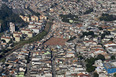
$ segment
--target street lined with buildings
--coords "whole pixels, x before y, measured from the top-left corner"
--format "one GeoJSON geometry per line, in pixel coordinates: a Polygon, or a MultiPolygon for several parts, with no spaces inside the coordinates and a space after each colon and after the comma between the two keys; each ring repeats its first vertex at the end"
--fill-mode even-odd
{"type": "Polygon", "coordinates": [[[41,40],[37,41],[36,40],[32,43],[26,44],[22,47],[13,51],[13,52],[4,58],[0,63],[0,76],[5,77],[11,77],[9,76],[16,77],[116,77],[116,1],[114,0],[59,0],[8,0],[8,2],[1,2],[7,4],[8,7],[12,8],[15,13],[19,14],[20,18],[24,21],[28,23],[28,25],[19,29],[19,31],[15,31],[15,23],[10,22],[9,25],[9,31],[4,34],[1,38],[0,45],[0,50],[11,47],[12,42],[16,43],[20,43],[20,41],[25,40],[29,40],[43,31],[45,31],[46,23],[48,21],[53,23],[54,24],[50,24],[50,28],[46,28],[48,31],[47,35],[42,38],[41,40]],[[33,15],[32,12],[33,11],[37,14],[39,13],[40,15],[33,15]],[[33,10],[29,11],[29,8],[33,10]]]}

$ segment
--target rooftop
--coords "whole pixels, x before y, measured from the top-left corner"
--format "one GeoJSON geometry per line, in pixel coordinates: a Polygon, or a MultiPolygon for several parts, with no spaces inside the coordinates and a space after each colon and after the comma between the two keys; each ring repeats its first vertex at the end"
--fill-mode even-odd
{"type": "Polygon", "coordinates": [[[53,38],[49,39],[46,43],[45,41],[45,45],[63,45],[61,46],[65,45],[65,42],[69,39],[57,38],[53,38]]]}

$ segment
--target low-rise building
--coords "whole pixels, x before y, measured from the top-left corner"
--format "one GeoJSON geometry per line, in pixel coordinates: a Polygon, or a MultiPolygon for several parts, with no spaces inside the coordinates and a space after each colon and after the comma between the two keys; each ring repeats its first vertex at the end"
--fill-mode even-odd
{"type": "Polygon", "coordinates": [[[11,22],[10,23],[10,31],[13,33],[15,30],[15,24],[11,22]]]}
{"type": "Polygon", "coordinates": [[[35,16],[31,16],[31,21],[38,21],[38,17],[34,15],[35,16]]]}
{"type": "Polygon", "coordinates": [[[3,36],[2,35],[1,40],[5,40],[7,44],[11,39],[11,38],[7,36],[5,36],[7,37],[3,36]]]}
{"type": "Polygon", "coordinates": [[[27,34],[29,38],[33,37],[33,33],[32,32],[28,32],[28,34],[27,34]]]}
{"type": "Polygon", "coordinates": [[[22,37],[22,33],[20,32],[13,32],[13,37],[19,36],[22,37]]]}
{"type": "Polygon", "coordinates": [[[32,30],[33,32],[38,34],[39,32],[40,34],[40,28],[32,28],[32,30]]]}
{"type": "Polygon", "coordinates": [[[16,42],[20,42],[21,39],[20,36],[15,36],[15,40],[16,42]]]}
{"type": "Polygon", "coordinates": [[[24,34],[28,34],[28,32],[32,32],[28,29],[21,29],[21,32],[24,34]]]}
{"type": "Polygon", "coordinates": [[[103,64],[104,67],[108,74],[115,73],[116,73],[116,61],[109,61],[111,62],[107,62],[103,64]]]}
{"type": "Polygon", "coordinates": [[[30,22],[30,21],[29,17],[20,15],[20,16],[22,19],[23,20],[26,22],[30,22]]]}

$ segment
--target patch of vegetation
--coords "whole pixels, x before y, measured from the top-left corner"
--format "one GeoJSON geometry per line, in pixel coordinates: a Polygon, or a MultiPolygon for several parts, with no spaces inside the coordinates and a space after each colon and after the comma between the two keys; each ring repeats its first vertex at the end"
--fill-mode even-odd
{"type": "Polygon", "coordinates": [[[86,60],[87,64],[86,63],[86,68],[87,72],[91,72],[95,71],[95,68],[97,67],[93,66],[93,65],[96,59],[92,57],[91,58],[86,60]]]}
{"type": "Polygon", "coordinates": [[[99,60],[99,59],[103,61],[105,60],[105,57],[101,54],[99,54],[96,59],[99,60]]]}
{"type": "Polygon", "coordinates": [[[82,56],[78,56],[78,58],[81,60],[85,58],[82,56]]]}
{"type": "Polygon", "coordinates": [[[93,65],[96,59],[92,57],[88,59],[85,61],[91,65],[93,65]]]}
{"type": "Polygon", "coordinates": [[[84,14],[91,14],[89,13],[93,12],[93,8],[88,8],[90,9],[85,11],[87,12],[84,12],[84,14]]]}
{"type": "Polygon", "coordinates": [[[102,27],[98,27],[99,30],[103,30],[103,28],[102,27]]]}
{"type": "Polygon", "coordinates": [[[2,49],[4,50],[0,50],[0,52],[6,53],[12,49],[2,49]]]}
{"type": "Polygon", "coordinates": [[[102,14],[102,15],[99,19],[100,21],[104,21],[102,20],[107,21],[112,21],[116,20],[116,16],[107,14],[102,14]]]}
{"type": "Polygon", "coordinates": [[[88,64],[86,65],[87,69],[86,68],[87,72],[94,72],[96,67],[88,64]]]}
{"type": "Polygon", "coordinates": [[[30,43],[41,40],[46,34],[47,36],[47,32],[45,31],[42,32],[32,38],[28,39],[30,40],[24,41],[24,43],[30,43]]]}
{"type": "Polygon", "coordinates": [[[116,77],[116,73],[112,76],[116,77]]]}
{"type": "Polygon", "coordinates": [[[96,36],[93,31],[88,31],[90,32],[83,32],[81,36],[79,37],[82,38],[85,36],[87,36],[92,35],[90,36],[95,37],[96,36]]]}
{"type": "Polygon", "coordinates": [[[110,41],[113,41],[114,39],[115,38],[110,38],[110,41]]]}
{"type": "Polygon", "coordinates": [[[102,35],[101,33],[101,39],[104,39],[106,35],[110,35],[111,34],[110,31],[104,31],[102,35]]]}
{"type": "Polygon", "coordinates": [[[3,62],[4,63],[6,59],[4,58],[0,60],[0,62],[3,62]]]}
{"type": "Polygon", "coordinates": [[[106,58],[102,55],[100,54],[95,58],[92,57],[86,60],[87,65],[86,63],[86,68],[87,72],[94,72],[96,67],[92,65],[94,64],[96,60],[100,60],[104,61],[105,59],[106,58]]]}
{"type": "Polygon", "coordinates": [[[115,56],[113,54],[111,57],[111,60],[114,60],[115,58],[115,56]]]}
{"type": "Polygon", "coordinates": [[[66,41],[68,42],[73,40],[76,39],[76,36],[73,37],[66,41]]]}
{"type": "Polygon", "coordinates": [[[72,23],[70,24],[75,23],[76,23],[76,24],[80,22],[80,21],[77,15],[67,14],[69,15],[64,15],[60,14],[60,16],[63,22],[72,23]]]}
{"type": "Polygon", "coordinates": [[[99,76],[96,72],[92,75],[95,77],[99,77],[99,76]]]}

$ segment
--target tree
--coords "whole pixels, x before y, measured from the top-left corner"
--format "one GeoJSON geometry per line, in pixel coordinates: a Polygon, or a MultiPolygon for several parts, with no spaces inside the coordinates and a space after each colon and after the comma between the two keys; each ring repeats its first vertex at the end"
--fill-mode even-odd
{"type": "Polygon", "coordinates": [[[103,28],[102,27],[98,27],[99,30],[103,30],[103,28]]]}
{"type": "Polygon", "coordinates": [[[88,8],[90,9],[85,12],[84,13],[84,14],[88,14],[92,12],[93,12],[93,8],[88,8]]]}
{"type": "Polygon", "coordinates": [[[116,77],[116,73],[112,76],[116,77]]]}
{"type": "Polygon", "coordinates": [[[88,72],[94,72],[96,67],[91,65],[92,64],[87,64],[86,67],[87,67],[86,70],[88,72]]]}
{"type": "Polygon", "coordinates": [[[105,60],[105,57],[101,54],[100,53],[97,57],[97,59],[99,59],[103,61],[105,60]]]}
{"type": "Polygon", "coordinates": [[[13,41],[14,40],[10,39],[9,43],[13,43],[13,41]]]}
{"type": "Polygon", "coordinates": [[[105,34],[102,34],[101,37],[101,39],[104,39],[105,38],[105,34]]]}
{"type": "Polygon", "coordinates": [[[4,42],[2,43],[6,43],[6,41],[4,39],[0,40],[4,42]]]}
{"type": "Polygon", "coordinates": [[[3,55],[0,55],[0,58],[3,58],[3,55]]]}
{"type": "Polygon", "coordinates": [[[112,34],[109,32],[111,31],[104,31],[104,33],[102,34],[108,35],[112,34]]]}
{"type": "Polygon", "coordinates": [[[81,56],[79,56],[79,58],[80,60],[85,59],[81,56]]]}
{"type": "Polygon", "coordinates": [[[93,31],[88,31],[90,32],[84,32],[82,33],[83,35],[79,37],[81,38],[85,36],[87,36],[92,35],[90,36],[95,37],[95,35],[93,31]]]}
{"type": "Polygon", "coordinates": [[[93,31],[89,31],[88,34],[89,35],[90,35],[94,36],[94,32],[93,31]]]}
{"type": "Polygon", "coordinates": [[[103,15],[99,18],[101,22],[102,21],[104,20],[105,21],[111,21],[116,20],[116,16],[107,14],[101,14],[103,15]]]}
{"type": "Polygon", "coordinates": [[[111,55],[111,59],[114,60],[115,58],[114,54],[112,57],[111,55]]]}
{"type": "Polygon", "coordinates": [[[99,77],[99,76],[96,72],[92,75],[95,77],[99,77]]]}
{"type": "Polygon", "coordinates": [[[93,65],[96,59],[92,57],[91,58],[86,60],[87,64],[86,63],[86,68],[87,72],[91,72],[95,71],[95,68],[97,67],[93,66],[93,65]]]}
{"type": "Polygon", "coordinates": [[[113,41],[113,38],[110,38],[110,41],[113,41]]]}
{"type": "Polygon", "coordinates": [[[76,37],[76,36],[72,37],[71,37],[67,42],[71,41],[77,38],[76,37]]]}
{"type": "Polygon", "coordinates": [[[86,61],[88,64],[93,65],[96,59],[92,57],[91,58],[86,60],[86,61]]]}
{"type": "Polygon", "coordinates": [[[79,20],[78,16],[76,15],[68,14],[66,15],[60,14],[60,16],[63,22],[72,23],[68,21],[71,20],[73,20],[73,23],[77,23],[79,20]]]}

